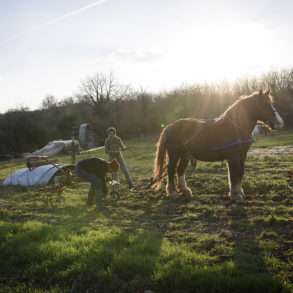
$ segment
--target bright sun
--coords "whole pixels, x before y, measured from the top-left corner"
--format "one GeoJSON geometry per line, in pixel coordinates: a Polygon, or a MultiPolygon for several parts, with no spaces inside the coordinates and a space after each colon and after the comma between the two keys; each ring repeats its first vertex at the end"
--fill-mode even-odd
{"type": "Polygon", "coordinates": [[[248,24],[250,25],[221,26],[216,29],[214,27],[201,30],[195,29],[187,43],[188,47],[178,48],[175,52],[176,58],[172,58],[178,61],[177,65],[184,64],[186,78],[189,80],[191,76],[195,76],[200,79],[208,81],[221,80],[225,79],[229,80],[245,74],[257,74],[264,70],[272,58],[272,51],[271,44],[268,45],[267,39],[268,33],[266,29],[261,24],[248,24]]]}
{"type": "Polygon", "coordinates": [[[120,80],[136,85],[141,85],[150,90],[159,90],[173,88],[185,83],[224,81],[225,80],[230,81],[242,76],[257,75],[269,70],[272,64],[274,49],[274,43],[272,39],[271,32],[262,25],[257,23],[251,23],[249,24],[238,24],[231,26],[223,25],[200,28],[193,26],[189,26],[186,30],[174,32],[169,36],[159,42],[155,48],[160,53],[160,57],[152,62],[139,62],[130,58],[126,60],[121,58],[108,60],[103,64],[107,70],[111,70],[118,73],[120,80]]]}

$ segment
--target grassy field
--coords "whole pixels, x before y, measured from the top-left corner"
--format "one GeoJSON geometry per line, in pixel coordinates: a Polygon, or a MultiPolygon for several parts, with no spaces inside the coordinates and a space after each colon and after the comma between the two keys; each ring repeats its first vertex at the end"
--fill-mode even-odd
{"type": "MultiPolygon", "coordinates": [[[[64,191],[65,202],[49,206],[39,189],[32,189],[0,187],[0,292],[143,292],[236,292],[293,292],[293,212],[292,208],[293,192],[293,153],[272,157],[248,157],[244,186],[247,196],[244,203],[230,204],[225,197],[227,190],[227,180],[226,167],[221,163],[200,163],[195,173],[189,172],[188,181],[192,188],[194,194],[191,200],[177,199],[167,199],[161,194],[154,194],[145,187],[151,175],[155,142],[154,138],[133,140],[128,142],[129,149],[125,155],[138,188],[136,192],[129,192],[126,187],[122,187],[120,200],[116,201],[108,197],[105,203],[106,209],[99,211],[85,205],[88,183],[74,183],[64,191]]],[[[293,134],[282,133],[259,139],[254,145],[267,148],[278,145],[293,145],[293,134]]],[[[0,180],[22,165],[20,164],[1,164],[0,180]]],[[[64,155],[58,158],[63,162],[70,161],[64,155]]]]}

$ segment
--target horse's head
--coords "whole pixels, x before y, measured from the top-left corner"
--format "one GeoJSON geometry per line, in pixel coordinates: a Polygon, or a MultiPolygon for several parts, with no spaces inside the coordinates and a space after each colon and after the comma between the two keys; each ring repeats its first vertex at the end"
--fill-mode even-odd
{"type": "Polygon", "coordinates": [[[278,129],[283,128],[284,124],[284,122],[282,118],[276,109],[273,104],[273,98],[270,94],[270,91],[268,90],[264,92],[261,89],[256,95],[256,105],[255,107],[256,119],[261,121],[267,124],[272,128],[276,128],[278,129]]]}

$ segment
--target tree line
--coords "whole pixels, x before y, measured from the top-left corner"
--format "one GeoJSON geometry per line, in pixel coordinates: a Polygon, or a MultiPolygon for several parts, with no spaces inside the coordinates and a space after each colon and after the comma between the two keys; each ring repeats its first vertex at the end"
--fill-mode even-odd
{"type": "Polygon", "coordinates": [[[67,139],[71,137],[73,127],[77,127],[82,123],[90,123],[96,135],[98,144],[102,144],[105,137],[105,129],[110,126],[115,126],[124,138],[152,135],[159,133],[162,127],[170,122],[182,117],[214,118],[220,114],[241,95],[246,95],[260,89],[270,89],[275,98],[275,105],[284,118],[287,128],[293,128],[293,70],[281,70],[267,73],[257,78],[243,78],[234,82],[208,83],[195,84],[182,86],[176,89],[156,94],[142,90],[135,90],[129,86],[119,84],[112,73],[108,74],[100,73],[86,79],[81,85],[80,93],[74,97],[69,97],[58,102],[56,98],[52,96],[44,97],[40,109],[32,111],[26,108],[10,110],[0,116],[0,155],[9,154],[15,155],[32,151],[44,145],[49,141],[56,139],[67,139]]]}

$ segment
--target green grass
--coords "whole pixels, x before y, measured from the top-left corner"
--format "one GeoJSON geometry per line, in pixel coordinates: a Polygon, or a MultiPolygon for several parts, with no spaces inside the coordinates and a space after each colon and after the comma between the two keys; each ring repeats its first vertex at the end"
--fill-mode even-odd
{"type": "MultiPolygon", "coordinates": [[[[194,194],[191,200],[177,199],[167,199],[161,194],[154,194],[146,188],[147,180],[151,175],[155,138],[130,140],[127,144],[130,148],[124,154],[138,187],[138,191],[130,194],[124,184],[121,191],[121,200],[115,201],[108,197],[105,202],[105,210],[99,211],[85,206],[88,184],[83,182],[74,183],[64,191],[65,202],[49,206],[39,190],[33,189],[0,187],[0,292],[143,292],[148,289],[157,292],[293,292],[293,249],[292,220],[293,154],[275,157],[248,157],[244,186],[247,196],[243,204],[229,204],[225,197],[227,190],[227,168],[220,163],[206,163],[200,162],[196,172],[190,175],[187,180],[194,194]]],[[[257,146],[268,147],[289,142],[293,136],[289,134],[274,134],[273,136],[258,139],[257,146]]],[[[23,165],[19,163],[14,165],[2,164],[0,172],[0,180],[15,170],[23,165]]],[[[70,157],[61,156],[57,159],[63,162],[70,162],[70,157]]],[[[105,155],[101,152],[90,155],[105,155]]]]}
{"type": "Polygon", "coordinates": [[[281,132],[273,130],[268,136],[259,136],[256,138],[256,142],[255,146],[260,147],[265,147],[280,146],[293,145],[293,135],[292,131],[283,131],[281,132]]]}

